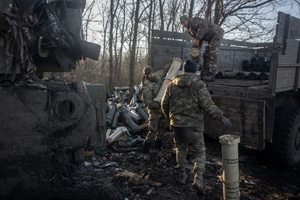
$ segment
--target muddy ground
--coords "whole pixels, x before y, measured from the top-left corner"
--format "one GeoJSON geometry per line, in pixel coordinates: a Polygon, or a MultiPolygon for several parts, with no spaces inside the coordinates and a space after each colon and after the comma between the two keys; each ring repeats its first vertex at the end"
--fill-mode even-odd
{"type": "MultiPolygon", "coordinates": [[[[178,170],[174,167],[176,164],[174,146],[172,138],[172,132],[166,133],[166,142],[164,142],[162,151],[151,151],[152,161],[147,163],[141,159],[142,140],[136,142],[130,145],[126,143],[132,139],[126,137],[107,146],[106,152],[97,153],[86,157],[86,166],[84,170],[78,170],[73,176],[71,187],[73,191],[72,199],[94,199],[117,200],[187,200],[208,199],[206,200],[223,199],[221,175],[222,177],[222,169],[221,146],[217,138],[205,136],[207,152],[207,168],[204,178],[204,183],[206,187],[206,196],[198,196],[192,191],[191,186],[193,181],[192,168],[193,154],[188,154],[189,165],[187,169],[189,173],[188,179],[186,185],[181,185],[177,182],[178,170]],[[134,177],[130,179],[126,176],[120,177],[119,175],[127,171],[131,173],[134,177]]],[[[300,166],[288,169],[284,169],[273,166],[266,162],[263,153],[254,149],[249,149],[239,146],[240,199],[300,199],[300,166]]]]}

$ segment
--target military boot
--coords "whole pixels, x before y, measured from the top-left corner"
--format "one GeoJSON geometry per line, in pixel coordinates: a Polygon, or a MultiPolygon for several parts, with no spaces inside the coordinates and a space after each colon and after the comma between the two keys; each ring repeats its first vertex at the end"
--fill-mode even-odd
{"type": "Polygon", "coordinates": [[[179,177],[178,181],[179,183],[184,185],[185,183],[186,185],[187,174],[185,169],[180,169],[179,173],[179,177]]]}
{"type": "Polygon", "coordinates": [[[144,142],[143,147],[142,154],[143,152],[143,159],[146,161],[150,161],[151,157],[150,159],[150,155],[149,151],[151,147],[151,143],[147,142],[144,142]]]}
{"type": "Polygon", "coordinates": [[[156,150],[161,150],[162,148],[162,140],[155,140],[154,146],[156,150]]]}
{"type": "Polygon", "coordinates": [[[204,196],[206,194],[205,191],[203,183],[203,173],[201,172],[197,172],[196,174],[195,172],[194,181],[192,185],[192,188],[195,190],[198,195],[204,196]]]}

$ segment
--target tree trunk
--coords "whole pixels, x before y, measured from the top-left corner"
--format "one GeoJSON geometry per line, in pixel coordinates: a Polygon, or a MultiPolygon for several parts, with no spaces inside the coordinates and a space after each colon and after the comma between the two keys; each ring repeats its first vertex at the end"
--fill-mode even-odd
{"type": "Polygon", "coordinates": [[[215,4],[215,8],[214,21],[215,24],[219,24],[219,22],[222,16],[221,9],[221,0],[216,0],[215,4]]]}
{"type": "Polygon", "coordinates": [[[137,0],[136,3],[136,7],[134,23],[134,32],[132,46],[131,54],[130,59],[130,71],[129,80],[130,78],[129,85],[129,99],[131,99],[133,95],[134,87],[134,74],[135,58],[136,48],[137,40],[137,36],[139,20],[139,12],[140,0],[137,0]]]}
{"type": "Polygon", "coordinates": [[[106,20],[106,23],[104,27],[104,35],[102,51],[103,51],[102,56],[101,63],[102,61],[101,69],[105,68],[104,67],[105,61],[106,50],[105,46],[106,48],[106,41],[107,43],[106,38],[107,30],[106,32],[108,24],[108,20],[106,20]]]}
{"type": "Polygon", "coordinates": [[[120,41],[119,58],[118,64],[119,68],[118,71],[119,71],[117,75],[117,80],[120,80],[121,68],[122,64],[121,66],[123,55],[123,48],[125,37],[124,38],[125,30],[128,28],[125,29],[125,23],[127,28],[127,26],[126,21],[126,10],[125,8],[126,4],[126,0],[124,0],[123,3],[123,16],[122,29],[120,31],[120,41]]]}
{"type": "Polygon", "coordinates": [[[212,5],[212,4],[211,0],[207,0],[207,9],[205,15],[205,19],[210,20],[211,20],[212,5]]]}
{"type": "Polygon", "coordinates": [[[164,14],[162,13],[164,13],[163,9],[164,5],[164,0],[162,3],[162,0],[159,0],[159,5],[160,13],[160,17],[161,23],[160,30],[164,30],[164,14]]]}
{"type": "Polygon", "coordinates": [[[193,12],[194,4],[194,0],[191,0],[189,12],[189,16],[187,17],[192,18],[193,16],[193,12]]]}
{"type": "Polygon", "coordinates": [[[149,15],[148,24],[148,35],[147,33],[148,37],[148,51],[147,64],[150,65],[151,63],[151,56],[150,58],[151,50],[151,30],[152,18],[152,14],[153,4],[154,0],[151,0],[150,7],[149,15]]]}
{"type": "Polygon", "coordinates": [[[119,42],[120,41],[118,37],[118,31],[119,23],[119,19],[117,19],[118,17],[116,18],[117,20],[115,31],[115,36],[114,51],[114,55],[115,53],[114,58],[115,56],[114,63],[114,86],[118,80],[116,80],[117,75],[119,72],[117,71],[118,67],[118,55],[117,50],[119,42]]]}
{"type": "Polygon", "coordinates": [[[110,11],[110,15],[111,19],[110,24],[110,29],[109,46],[109,77],[108,86],[110,91],[114,90],[113,89],[112,81],[113,71],[113,29],[114,15],[114,11],[113,13],[114,7],[114,0],[111,0],[110,11]]]}

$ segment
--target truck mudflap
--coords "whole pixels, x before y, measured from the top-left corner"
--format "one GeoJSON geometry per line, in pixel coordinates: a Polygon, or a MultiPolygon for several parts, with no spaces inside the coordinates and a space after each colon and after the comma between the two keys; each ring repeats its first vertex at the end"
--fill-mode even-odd
{"type": "Polygon", "coordinates": [[[220,136],[224,134],[237,134],[240,136],[242,145],[250,146],[256,148],[261,149],[265,149],[265,101],[261,100],[257,100],[232,97],[226,97],[212,96],[212,98],[215,103],[223,112],[226,117],[230,119],[232,123],[232,127],[228,128],[224,127],[220,122],[215,120],[209,116],[205,114],[205,129],[204,134],[214,136],[220,136]]]}

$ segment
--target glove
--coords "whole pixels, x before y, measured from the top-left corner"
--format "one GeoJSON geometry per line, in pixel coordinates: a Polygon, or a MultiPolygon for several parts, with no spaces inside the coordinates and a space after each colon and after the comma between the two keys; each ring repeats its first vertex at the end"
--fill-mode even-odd
{"type": "Polygon", "coordinates": [[[192,45],[194,46],[192,47],[199,47],[199,44],[200,40],[199,39],[195,39],[192,45]]]}
{"type": "Polygon", "coordinates": [[[151,102],[150,108],[155,109],[161,108],[160,107],[160,103],[158,102],[153,102],[152,104],[151,102]]]}
{"type": "Polygon", "coordinates": [[[222,119],[220,120],[223,124],[224,126],[228,128],[229,127],[232,125],[231,121],[227,118],[226,117],[222,117],[222,119]]]}

